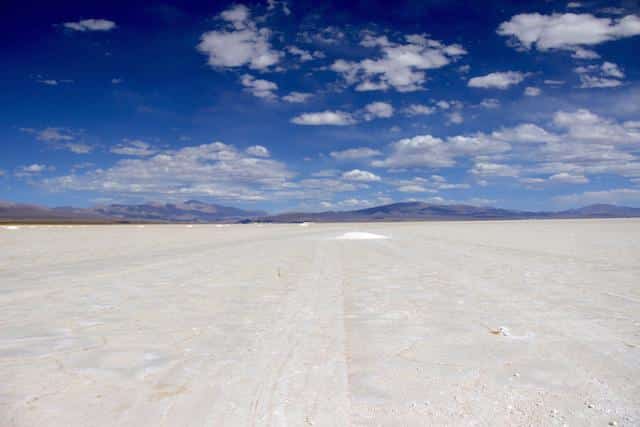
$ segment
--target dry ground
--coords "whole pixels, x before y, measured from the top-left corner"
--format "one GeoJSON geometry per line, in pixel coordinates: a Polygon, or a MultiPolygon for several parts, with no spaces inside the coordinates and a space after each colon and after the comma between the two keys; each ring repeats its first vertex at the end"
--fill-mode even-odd
{"type": "Polygon", "coordinates": [[[78,226],[0,228],[0,426],[294,426],[555,425],[640,425],[640,220],[505,221],[501,222],[299,225],[214,225],[78,226]],[[351,230],[387,235],[386,240],[335,240],[351,230]]]}

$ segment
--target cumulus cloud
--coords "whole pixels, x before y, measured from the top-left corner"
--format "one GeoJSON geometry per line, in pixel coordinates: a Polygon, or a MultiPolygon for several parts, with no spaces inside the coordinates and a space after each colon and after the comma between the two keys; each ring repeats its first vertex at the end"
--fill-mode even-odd
{"type": "Polygon", "coordinates": [[[68,83],[66,84],[73,83],[73,80],[67,79],[54,79],[44,78],[40,78],[36,80],[39,83],[48,86],[59,86],[57,85],[68,83]]]}
{"type": "Polygon", "coordinates": [[[488,176],[516,177],[519,173],[518,169],[513,166],[506,164],[502,164],[486,162],[476,162],[471,170],[472,174],[485,177],[488,176]]]}
{"type": "Polygon", "coordinates": [[[429,115],[435,112],[434,108],[426,105],[420,104],[412,104],[404,109],[404,113],[409,116],[425,115],[429,115]]]}
{"type": "Polygon", "coordinates": [[[405,179],[395,180],[390,183],[395,186],[396,186],[398,191],[405,193],[436,193],[441,190],[467,189],[471,187],[464,183],[449,183],[443,176],[437,175],[432,175],[428,178],[420,177],[415,177],[411,179],[405,179]]]}
{"type": "Polygon", "coordinates": [[[274,192],[286,187],[288,180],[294,176],[283,163],[274,160],[247,155],[234,147],[220,142],[188,147],[175,150],[166,150],[149,157],[133,159],[122,159],[110,168],[90,170],[80,174],[72,174],[43,180],[44,185],[53,190],[69,190],[92,191],[125,195],[141,195],[147,197],[178,197],[209,196],[224,199],[249,200],[262,200],[267,192],[274,192]]]}
{"type": "Polygon", "coordinates": [[[226,28],[207,32],[203,34],[197,47],[199,51],[207,56],[209,65],[213,67],[236,67],[247,66],[252,69],[259,70],[266,70],[279,62],[283,54],[272,47],[270,42],[271,32],[268,28],[259,28],[251,18],[249,9],[243,5],[235,5],[222,12],[219,17],[226,22],[226,28]]]}
{"type": "Polygon", "coordinates": [[[87,19],[78,21],[70,22],[66,22],[62,25],[67,29],[81,32],[92,31],[109,31],[115,29],[117,26],[115,22],[109,20],[103,19],[87,19]]]}
{"type": "Polygon", "coordinates": [[[330,152],[330,156],[337,160],[343,161],[356,160],[362,159],[369,158],[381,155],[381,151],[365,147],[361,147],[357,148],[353,148],[341,151],[334,151],[330,152]]]}
{"type": "Polygon", "coordinates": [[[252,76],[248,74],[244,74],[241,78],[241,83],[244,87],[246,91],[259,98],[270,100],[274,100],[277,97],[274,92],[279,88],[276,83],[262,79],[257,79],[252,76]]]}
{"type": "Polygon", "coordinates": [[[125,139],[122,143],[110,148],[110,152],[120,155],[146,157],[155,154],[156,152],[149,143],[145,142],[141,140],[131,140],[125,139]]]}
{"type": "Polygon", "coordinates": [[[495,109],[500,107],[500,102],[498,99],[492,98],[485,98],[487,99],[483,99],[479,106],[490,109],[495,109]]]}
{"type": "Polygon", "coordinates": [[[295,46],[287,46],[286,49],[288,53],[292,55],[297,57],[300,62],[304,62],[311,61],[315,59],[321,59],[325,57],[325,54],[322,52],[317,50],[313,51],[309,51],[295,46]]]}
{"type": "Polygon", "coordinates": [[[589,179],[582,175],[575,175],[565,172],[560,172],[562,173],[555,174],[549,177],[549,181],[554,182],[560,183],[575,184],[585,184],[589,182],[589,179]]]}
{"type": "Polygon", "coordinates": [[[421,169],[448,168],[467,162],[474,164],[468,172],[483,180],[492,176],[517,178],[524,185],[537,185],[546,183],[587,184],[591,175],[605,174],[622,176],[640,184],[640,163],[637,156],[637,145],[640,141],[640,124],[633,121],[620,123],[597,115],[585,108],[574,111],[557,111],[547,128],[531,123],[523,123],[513,127],[499,129],[492,132],[450,136],[444,139],[429,135],[420,135],[410,138],[404,138],[389,145],[389,153],[384,159],[372,161],[372,166],[393,169],[421,169]]]}
{"type": "Polygon", "coordinates": [[[292,13],[286,1],[271,0],[267,0],[268,8],[269,11],[273,11],[278,5],[279,4],[283,13],[288,16],[292,13]]]}
{"type": "Polygon", "coordinates": [[[605,18],[599,18],[590,14],[576,14],[572,13],[544,15],[537,13],[526,13],[513,16],[509,21],[501,23],[497,31],[498,34],[509,37],[511,45],[517,48],[526,50],[534,48],[540,51],[546,51],[555,49],[575,51],[574,55],[584,56],[584,51],[578,51],[580,46],[592,46],[608,41],[634,36],[640,34],[640,17],[633,15],[628,15],[619,19],[605,18]]]}
{"type": "Polygon", "coordinates": [[[44,172],[56,170],[53,166],[49,166],[44,164],[39,164],[35,163],[28,165],[22,166],[17,169],[14,175],[20,178],[28,178],[33,176],[38,175],[44,172]]]}
{"type": "Polygon", "coordinates": [[[566,206],[579,206],[604,203],[607,204],[618,204],[622,205],[627,204],[635,206],[640,206],[640,189],[626,188],[619,188],[615,189],[600,191],[590,191],[574,194],[555,197],[554,200],[558,204],[566,206]]]}
{"type": "Polygon", "coordinates": [[[330,69],[342,75],[349,84],[356,85],[356,90],[361,91],[384,90],[392,88],[400,92],[409,92],[422,89],[426,78],[426,70],[442,68],[467,53],[463,47],[456,44],[446,45],[436,40],[429,39],[423,35],[411,35],[405,36],[404,43],[391,41],[387,36],[375,36],[367,32],[361,42],[361,46],[379,50],[379,55],[375,58],[369,58],[358,61],[337,60],[331,65],[330,69]]]}
{"type": "Polygon", "coordinates": [[[49,127],[40,130],[31,128],[20,128],[21,131],[35,136],[38,141],[44,142],[55,149],[61,149],[70,151],[77,154],[86,154],[91,152],[94,148],[93,146],[79,140],[81,136],[81,132],[73,131],[68,129],[53,127],[49,127]]]}
{"type": "Polygon", "coordinates": [[[525,123],[526,124],[521,124],[511,128],[504,128],[493,132],[489,135],[493,139],[509,142],[523,143],[540,142],[555,142],[560,141],[561,138],[553,133],[549,132],[535,124],[525,123]]]}
{"type": "Polygon", "coordinates": [[[481,76],[471,78],[468,82],[468,87],[481,88],[493,88],[503,90],[508,89],[510,86],[518,84],[524,80],[526,76],[524,73],[513,71],[509,71],[505,72],[496,72],[481,76]]]}
{"type": "Polygon", "coordinates": [[[374,103],[367,104],[364,108],[364,116],[365,120],[372,120],[376,118],[388,118],[392,117],[394,113],[394,109],[392,105],[388,103],[384,102],[372,102],[374,103]]]}
{"type": "Polygon", "coordinates": [[[571,112],[559,111],[554,114],[553,121],[556,126],[567,130],[567,136],[574,140],[578,140],[590,142],[598,142],[610,144],[629,144],[640,143],[640,129],[633,126],[626,126],[601,117],[586,109],[579,109],[571,112]]]}
{"type": "Polygon", "coordinates": [[[342,178],[348,181],[363,182],[376,182],[382,180],[379,176],[371,172],[357,169],[352,170],[342,174],[342,178]]]}
{"type": "Polygon", "coordinates": [[[294,103],[302,103],[306,102],[309,98],[313,96],[311,93],[299,92],[294,91],[292,92],[282,98],[285,102],[294,103]]]}
{"type": "Polygon", "coordinates": [[[580,66],[575,68],[574,71],[579,74],[581,82],[581,88],[604,88],[620,86],[625,75],[623,71],[619,68],[617,64],[605,61],[599,66],[594,64],[585,66],[580,66]]]}
{"type": "Polygon", "coordinates": [[[460,124],[464,122],[464,118],[460,112],[458,111],[454,111],[448,115],[448,124],[460,124]]]}
{"type": "Polygon", "coordinates": [[[372,162],[374,167],[401,168],[439,168],[455,166],[455,157],[495,154],[510,150],[510,145],[504,142],[491,139],[482,134],[467,136],[456,136],[450,137],[445,141],[440,138],[429,135],[420,135],[399,140],[391,144],[391,153],[386,159],[372,162]]]}
{"type": "Polygon", "coordinates": [[[526,87],[524,93],[527,96],[529,96],[533,97],[538,96],[541,94],[541,90],[539,88],[528,86],[530,87],[526,87]]]}
{"type": "Polygon", "coordinates": [[[571,56],[576,59],[596,59],[600,58],[600,55],[596,52],[592,50],[588,49],[581,48],[577,47],[573,52],[571,56]]]}
{"type": "Polygon", "coordinates": [[[270,157],[270,153],[268,149],[266,147],[259,145],[255,145],[249,147],[244,151],[251,156],[265,158],[270,157]]]}
{"type": "Polygon", "coordinates": [[[356,122],[350,113],[339,111],[332,111],[328,110],[323,112],[305,113],[301,114],[290,120],[295,124],[302,125],[321,126],[319,125],[341,126],[350,125],[356,122]]]}

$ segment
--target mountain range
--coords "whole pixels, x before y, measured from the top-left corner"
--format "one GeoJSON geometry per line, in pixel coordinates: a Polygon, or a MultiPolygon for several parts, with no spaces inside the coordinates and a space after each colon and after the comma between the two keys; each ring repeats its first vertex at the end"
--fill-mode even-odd
{"type": "Polygon", "coordinates": [[[148,222],[168,223],[195,222],[202,223],[211,222],[236,221],[248,218],[262,217],[268,215],[263,211],[253,211],[190,200],[182,203],[159,203],[153,202],[142,204],[117,204],[103,205],[90,208],[57,207],[51,208],[35,205],[0,202],[0,222],[76,222],[109,223],[148,222]]]}
{"type": "Polygon", "coordinates": [[[627,207],[604,204],[597,204],[571,210],[539,212],[513,210],[460,204],[442,205],[419,202],[403,202],[349,211],[295,212],[270,215],[262,211],[254,211],[191,200],[181,203],[112,204],[88,208],[60,207],[51,208],[36,205],[0,202],[0,222],[61,222],[124,223],[148,222],[157,223],[254,222],[277,223],[316,222],[412,221],[441,220],[483,220],[516,219],[589,218],[621,218],[640,217],[640,208],[627,207]]]}

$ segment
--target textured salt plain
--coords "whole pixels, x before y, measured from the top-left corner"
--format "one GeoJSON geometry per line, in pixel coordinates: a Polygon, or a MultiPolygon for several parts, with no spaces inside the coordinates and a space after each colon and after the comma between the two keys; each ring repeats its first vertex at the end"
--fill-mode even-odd
{"type": "Polygon", "coordinates": [[[640,221],[634,220],[451,223],[263,225],[206,226],[202,225],[31,227],[0,230],[0,426],[301,426],[548,425],[640,425],[640,221]],[[388,238],[355,240],[336,238],[351,233],[370,233],[388,238]]]}

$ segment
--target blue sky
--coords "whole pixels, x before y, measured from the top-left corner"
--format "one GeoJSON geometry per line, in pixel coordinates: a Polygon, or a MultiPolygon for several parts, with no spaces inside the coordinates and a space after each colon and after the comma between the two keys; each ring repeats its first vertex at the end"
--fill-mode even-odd
{"type": "Polygon", "coordinates": [[[2,8],[7,35],[1,44],[0,103],[0,199],[57,206],[127,202],[200,200],[269,211],[351,209],[398,201],[419,200],[437,203],[465,203],[523,209],[559,209],[594,203],[614,203],[640,207],[640,8],[637,2],[501,2],[449,1],[344,2],[275,0],[262,2],[57,2],[4,2],[2,8]]]}

